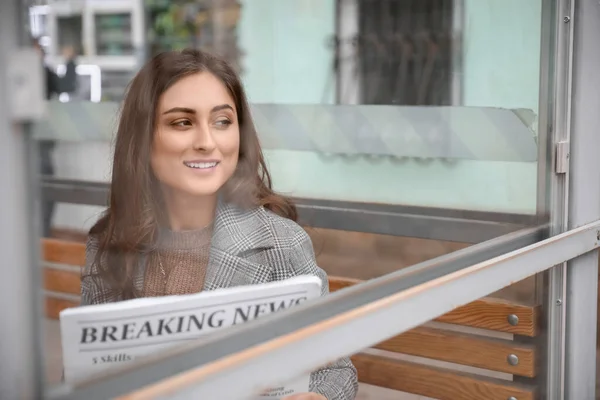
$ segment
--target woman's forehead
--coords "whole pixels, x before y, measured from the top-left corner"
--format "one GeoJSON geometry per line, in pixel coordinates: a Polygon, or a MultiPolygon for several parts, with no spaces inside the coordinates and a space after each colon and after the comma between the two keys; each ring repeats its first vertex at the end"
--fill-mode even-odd
{"type": "Polygon", "coordinates": [[[234,100],[226,87],[220,79],[211,73],[207,72],[200,72],[195,74],[182,78],[168,88],[161,96],[159,100],[159,110],[167,110],[176,107],[181,107],[193,109],[198,111],[207,110],[212,110],[216,105],[228,104],[234,107],[234,100]]]}

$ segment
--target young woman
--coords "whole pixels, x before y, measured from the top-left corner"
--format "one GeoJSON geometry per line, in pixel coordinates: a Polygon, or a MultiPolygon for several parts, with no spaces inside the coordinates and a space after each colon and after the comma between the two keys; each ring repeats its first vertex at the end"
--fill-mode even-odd
{"type": "MultiPolygon", "coordinates": [[[[326,273],[317,266],[310,238],[295,221],[295,207],[286,199],[274,193],[240,80],[230,66],[218,58],[197,50],[161,53],[141,69],[130,85],[121,112],[115,145],[109,208],[91,230],[87,247],[86,266],[82,279],[82,304],[94,304],[118,301],[140,297],[195,293],[204,290],[280,280],[303,274],[317,275],[324,282],[323,295],[328,292],[326,273]]],[[[354,400],[357,388],[356,370],[348,359],[342,359],[311,374],[310,393],[293,396],[293,400],[354,400]]]]}

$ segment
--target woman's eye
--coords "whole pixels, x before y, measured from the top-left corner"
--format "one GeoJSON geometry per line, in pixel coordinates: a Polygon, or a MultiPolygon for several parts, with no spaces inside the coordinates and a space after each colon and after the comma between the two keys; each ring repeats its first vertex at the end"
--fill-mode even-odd
{"type": "Polygon", "coordinates": [[[227,119],[222,119],[224,120],[219,120],[215,122],[216,125],[220,127],[226,127],[232,124],[232,122],[231,121],[227,119]]]}
{"type": "Polygon", "coordinates": [[[188,120],[179,120],[174,122],[170,125],[177,127],[182,127],[191,126],[191,122],[188,120]]]}

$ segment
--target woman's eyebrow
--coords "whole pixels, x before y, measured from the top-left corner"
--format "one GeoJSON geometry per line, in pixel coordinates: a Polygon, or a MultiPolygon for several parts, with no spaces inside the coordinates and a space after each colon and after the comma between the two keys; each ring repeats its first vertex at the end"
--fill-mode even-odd
{"type": "Polygon", "coordinates": [[[190,108],[180,107],[174,107],[164,112],[163,114],[176,113],[180,112],[178,113],[196,114],[196,111],[190,108]]]}
{"type": "Polygon", "coordinates": [[[221,104],[223,105],[218,105],[212,108],[211,113],[212,113],[226,109],[231,109],[229,110],[234,111],[233,107],[231,105],[227,104],[221,104]]]}
{"type": "MultiPolygon", "coordinates": [[[[175,107],[163,112],[163,114],[177,113],[196,114],[196,111],[194,109],[183,107],[175,107]]],[[[234,111],[234,109],[231,105],[227,104],[222,104],[216,106],[211,109],[211,113],[217,112],[226,109],[230,109],[228,110],[234,111]]]]}

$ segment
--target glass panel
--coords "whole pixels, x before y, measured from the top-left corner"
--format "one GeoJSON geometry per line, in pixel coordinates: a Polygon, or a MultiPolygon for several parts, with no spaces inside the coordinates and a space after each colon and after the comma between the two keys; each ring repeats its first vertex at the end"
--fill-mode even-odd
{"type": "MultiPolygon", "coordinates": [[[[240,75],[275,190],[298,201],[301,224],[312,239],[318,265],[331,276],[368,280],[533,224],[536,216],[538,152],[538,114],[549,99],[540,99],[541,58],[541,1],[491,0],[418,0],[410,1],[362,0],[201,0],[195,1],[144,1],[145,8],[93,15],[93,29],[80,17],[78,29],[49,14],[48,26],[59,23],[58,33],[46,32],[59,47],[95,43],[96,54],[75,57],[74,85],[67,60],[49,57],[46,64],[63,78],[63,86],[51,95],[46,118],[33,127],[36,138],[42,143],[42,173],[59,181],[47,180],[44,195],[55,200],[44,235],[78,244],[79,258],[90,229],[104,212],[120,108],[127,86],[142,64],[163,51],[194,47],[220,54],[240,75]],[[63,38],[63,31],[80,39],[76,43],[63,38]]],[[[533,277],[489,296],[537,307],[540,288],[533,277]]],[[[60,380],[59,323],[50,314],[46,322],[50,381],[60,380]]],[[[57,308],[78,303],[77,293],[52,293],[57,308]]],[[[82,258],[66,270],[78,273],[82,258]]]]}
{"type": "MultiPolygon", "coordinates": [[[[198,46],[219,51],[240,68],[276,187],[279,191],[299,197],[527,214],[535,214],[536,182],[536,124],[539,66],[540,4],[533,3],[513,17],[509,29],[504,24],[505,16],[513,13],[512,3],[500,6],[492,2],[460,2],[440,1],[410,8],[428,34],[410,34],[402,40],[418,43],[407,56],[407,73],[391,72],[403,57],[385,59],[367,52],[376,47],[365,44],[376,39],[382,54],[402,54],[393,51],[405,27],[400,17],[374,25],[361,20],[350,36],[343,27],[353,19],[377,20],[377,15],[389,15],[390,1],[362,2],[356,10],[349,1],[341,1],[337,15],[334,1],[324,3],[257,0],[241,5],[224,1],[223,9],[210,7],[210,2],[191,2],[171,7],[160,3],[150,8],[155,22],[149,26],[152,47],[174,32],[189,41],[195,39],[198,46]],[[358,91],[360,95],[352,102],[338,97],[337,103],[373,104],[363,92],[390,80],[409,98],[419,85],[427,87],[429,80],[414,71],[431,65],[436,85],[453,91],[452,102],[390,100],[389,104],[427,106],[451,104],[478,108],[447,108],[425,107],[413,109],[382,107],[336,108],[299,105],[336,103],[336,92],[358,91]],[[373,57],[371,71],[351,66],[373,57]],[[439,46],[444,56],[420,51],[428,45],[439,46]],[[351,46],[349,59],[338,59],[345,47],[351,46]],[[180,15],[196,15],[195,26],[180,15]],[[223,37],[223,44],[215,45],[215,36],[223,37]],[[262,28],[256,29],[255,18],[262,20],[262,28]],[[495,47],[486,45],[490,37],[494,38],[495,47]],[[295,75],[311,79],[291,79],[295,75]]],[[[97,121],[106,121],[100,132],[102,139],[113,134],[112,111],[95,112],[97,121]]],[[[105,98],[118,99],[116,86],[124,86],[124,81],[113,85],[105,98]]],[[[114,68],[104,68],[102,76],[114,74],[114,68]]],[[[61,125],[59,135],[72,131],[61,125]]],[[[424,98],[436,98],[435,89],[424,98]]],[[[158,49],[182,47],[163,45],[158,49]]]]}

